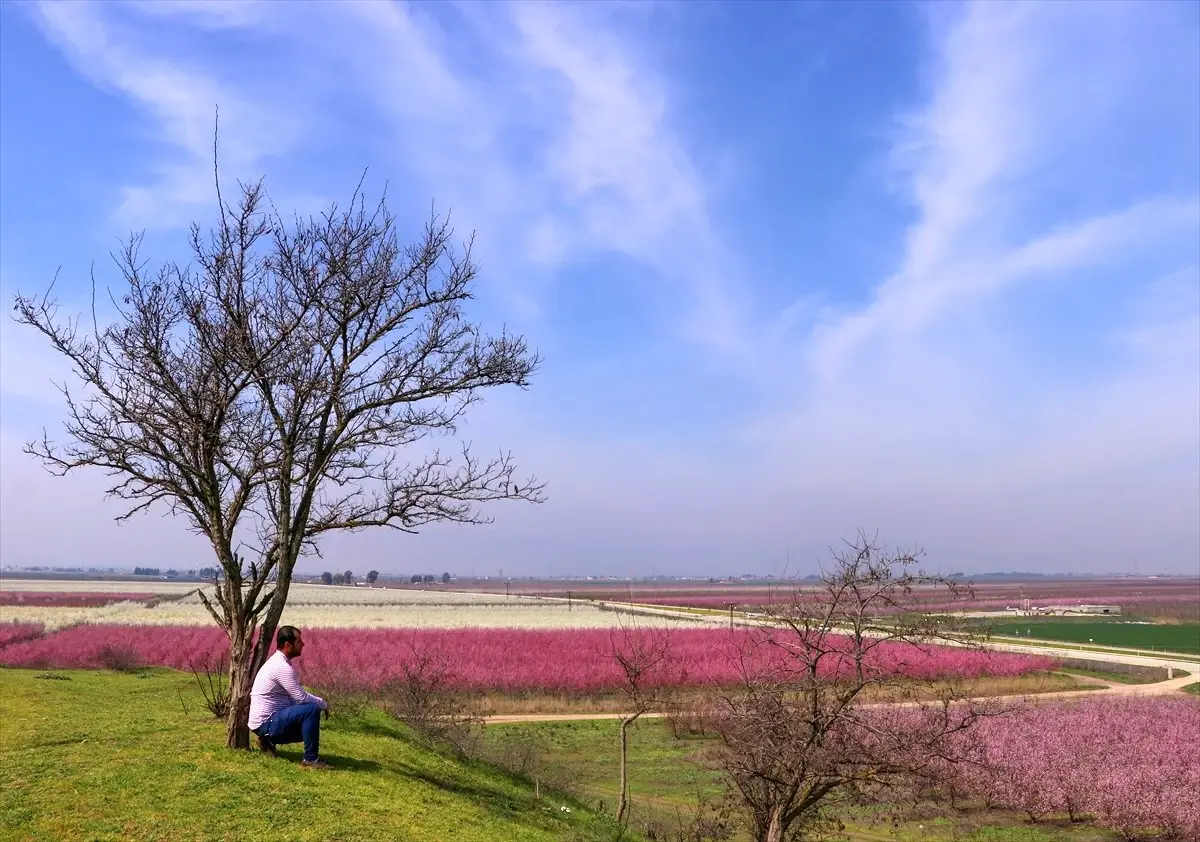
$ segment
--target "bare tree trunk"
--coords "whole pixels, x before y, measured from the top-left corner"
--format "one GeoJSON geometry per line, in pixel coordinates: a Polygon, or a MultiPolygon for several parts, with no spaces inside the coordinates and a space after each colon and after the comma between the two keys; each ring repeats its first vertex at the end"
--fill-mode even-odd
{"type": "Polygon", "coordinates": [[[252,632],[244,626],[237,625],[230,632],[230,705],[227,721],[227,747],[237,749],[250,749],[250,734],[248,724],[251,690],[256,672],[251,657],[251,642],[252,632]]]}
{"type": "Polygon", "coordinates": [[[782,811],[779,807],[772,810],[771,819],[766,831],[763,842],[782,842],[785,827],[782,820],[782,811]]]}
{"type": "Polygon", "coordinates": [[[261,621],[258,644],[252,651],[251,669],[255,672],[264,664],[272,642],[275,636],[285,605],[290,586],[291,574],[297,559],[286,557],[279,562],[278,577],[273,584],[272,598],[261,621]]]}
{"type": "Polygon", "coordinates": [[[639,713],[629,717],[622,718],[620,728],[620,737],[619,800],[617,815],[617,820],[620,824],[625,821],[629,806],[628,799],[627,770],[627,737],[629,725],[636,719],[639,713]]]}

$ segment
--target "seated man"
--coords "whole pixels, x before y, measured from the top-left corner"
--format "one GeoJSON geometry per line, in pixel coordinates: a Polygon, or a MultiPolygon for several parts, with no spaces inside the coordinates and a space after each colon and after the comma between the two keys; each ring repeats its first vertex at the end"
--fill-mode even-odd
{"type": "Polygon", "coordinates": [[[320,713],[323,709],[328,719],[329,707],[324,699],[306,692],[302,687],[291,661],[301,655],[304,644],[299,630],[291,626],[282,626],[276,631],[277,650],[263,665],[256,676],[252,688],[249,715],[249,727],[257,736],[259,746],[263,752],[275,757],[275,744],[304,742],[304,755],[301,765],[308,768],[326,769],[330,766],[319,759],[320,713]]]}

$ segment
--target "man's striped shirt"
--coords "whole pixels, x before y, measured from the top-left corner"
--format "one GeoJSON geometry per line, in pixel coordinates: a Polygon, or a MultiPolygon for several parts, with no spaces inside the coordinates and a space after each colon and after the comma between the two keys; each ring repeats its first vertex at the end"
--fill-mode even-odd
{"type": "Polygon", "coordinates": [[[249,717],[249,729],[255,730],[268,720],[275,712],[292,705],[314,702],[322,709],[329,709],[326,701],[320,697],[306,692],[301,686],[298,675],[284,654],[277,650],[263,665],[257,674],[252,687],[249,717]]]}

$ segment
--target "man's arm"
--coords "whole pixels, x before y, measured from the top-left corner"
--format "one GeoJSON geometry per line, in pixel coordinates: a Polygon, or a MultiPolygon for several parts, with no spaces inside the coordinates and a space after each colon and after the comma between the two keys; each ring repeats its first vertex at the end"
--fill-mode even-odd
{"type": "Polygon", "coordinates": [[[322,709],[328,712],[328,704],[323,698],[306,692],[300,684],[296,671],[289,663],[280,670],[277,676],[277,681],[294,703],[299,704],[314,702],[322,709]]]}

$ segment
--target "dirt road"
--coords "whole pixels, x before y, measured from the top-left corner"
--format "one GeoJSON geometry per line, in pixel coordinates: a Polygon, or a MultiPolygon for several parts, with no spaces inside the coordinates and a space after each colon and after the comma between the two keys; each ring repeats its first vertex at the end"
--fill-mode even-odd
{"type": "MultiPolygon", "coordinates": [[[[1139,665],[1164,667],[1171,665],[1177,670],[1186,670],[1190,674],[1148,684],[1124,684],[1097,678],[1078,677],[1082,684],[1102,684],[1104,689],[1069,690],[1044,693],[986,697],[989,701],[1041,703],[1079,697],[1094,697],[1110,695],[1129,696],[1144,696],[1168,694],[1178,692],[1185,686],[1200,681],[1200,669],[1194,664],[1158,659],[1155,663],[1134,662],[1139,665]]],[[[594,720],[618,720],[629,714],[616,713],[534,714],[491,715],[483,720],[487,724],[507,724],[537,722],[581,721],[594,720]]],[[[641,718],[660,718],[666,715],[661,713],[644,713],[641,718]]],[[[1070,657],[1078,657],[1079,653],[1073,650],[1065,650],[1064,655],[1068,653],[1070,657]]],[[[1145,661],[1156,661],[1140,656],[1125,656],[1139,658],[1145,661]]],[[[1027,647],[1042,652],[1041,647],[1027,647]]],[[[898,703],[910,706],[915,703],[898,703]]],[[[1096,657],[1088,660],[1102,660],[1096,657]]],[[[1123,664],[1129,661],[1116,661],[1123,664]]]]}

